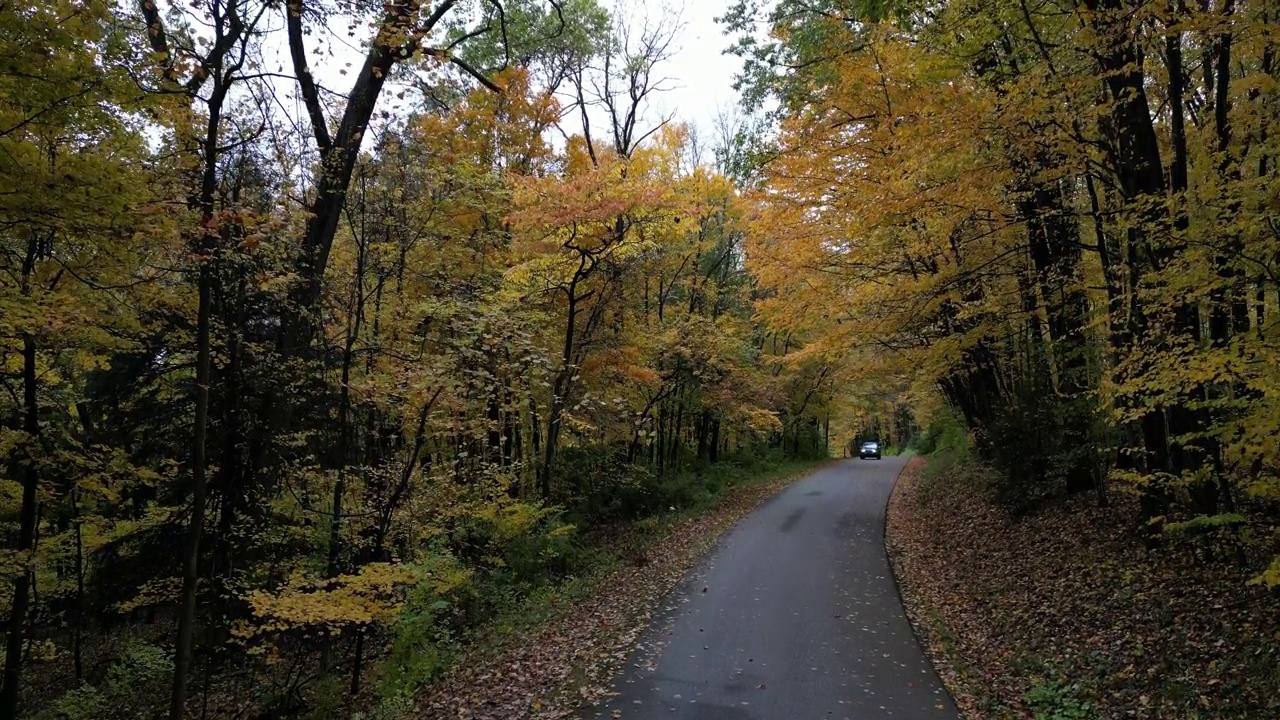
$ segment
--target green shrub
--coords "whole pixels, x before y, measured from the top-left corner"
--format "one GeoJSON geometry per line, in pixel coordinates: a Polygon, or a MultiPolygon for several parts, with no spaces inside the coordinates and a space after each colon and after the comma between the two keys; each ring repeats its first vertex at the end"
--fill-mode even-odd
{"type": "Polygon", "coordinates": [[[95,687],[85,684],[64,694],[42,711],[35,716],[33,720],[88,720],[109,717],[110,704],[106,697],[95,687]]]}
{"type": "Polygon", "coordinates": [[[662,520],[657,516],[650,516],[636,521],[631,527],[631,533],[637,537],[650,539],[659,537],[660,533],[664,526],[662,520]]]}
{"type": "Polygon", "coordinates": [[[516,580],[522,582],[534,582],[544,578],[562,576],[571,570],[577,534],[576,526],[562,522],[558,516],[554,516],[534,531],[512,538],[503,552],[504,562],[516,580]]]}
{"type": "Polygon", "coordinates": [[[922,455],[929,455],[942,452],[967,453],[970,447],[969,433],[962,418],[951,410],[945,410],[935,415],[929,426],[919,437],[917,448],[922,455]]]}
{"type": "Polygon", "coordinates": [[[385,699],[412,695],[417,689],[442,675],[452,661],[454,648],[447,618],[452,608],[448,600],[423,596],[404,609],[392,629],[392,639],[387,657],[381,663],[378,675],[379,695],[385,699]]]}
{"type": "Polygon", "coordinates": [[[366,711],[357,711],[352,716],[352,720],[401,720],[412,715],[415,708],[413,697],[400,695],[398,696],[384,698],[372,708],[366,711]]]}
{"type": "Polygon", "coordinates": [[[1026,699],[1034,714],[1035,720],[1092,720],[1097,716],[1091,704],[1080,697],[1081,691],[1080,686],[1059,680],[1048,682],[1038,682],[1026,693],[1026,699]]]}
{"type": "Polygon", "coordinates": [[[97,687],[85,684],[66,693],[39,714],[35,716],[36,720],[129,720],[152,717],[156,711],[166,700],[173,669],[169,650],[145,643],[135,643],[128,646],[109,667],[105,676],[97,687]]]}
{"type": "Polygon", "coordinates": [[[391,639],[387,655],[377,669],[377,684],[380,696],[386,699],[412,695],[419,687],[439,677],[449,666],[453,658],[455,636],[466,623],[468,615],[478,596],[472,573],[447,554],[436,554],[416,566],[421,579],[411,590],[399,615],[390,629],[391,639]]]}
{"type": "Polygon", "coordinates": [[[562,574],[565,569],[564,560],[571,552],[576,534],[576,527],[563,521],[561,509],[534,502],[523,502],[504,495],[477,505],[475,509],[463,515],[450,534],[451,544],[461,557],[473,565],[493,573],[508,575],[513,582],[527,583],[562,574]]]}
{"type": "Polygon", "coordinates": [[[657,476],[644,466],[627,464],[620,461],[600,466],[598,462],[580,458],[570,458],[570,462],[562,463],[562,481],[567,490],[562,500],[568,509],[568,517],[586,524],[630,519],[651,513],[661,500],[656,493],[657,476]]]}
{"type": "Polygon", "coordinates": [[[605,524],[613,522],[626,522],[675,510],[684,510],[705,506],[723,492],[733,472],[742,472],[726,462],[697,469],[662,475],[645,466],[617,466],[589,480],[578,480],[576,496],[571,500],[569,516],[586,524],[605,524]]]}

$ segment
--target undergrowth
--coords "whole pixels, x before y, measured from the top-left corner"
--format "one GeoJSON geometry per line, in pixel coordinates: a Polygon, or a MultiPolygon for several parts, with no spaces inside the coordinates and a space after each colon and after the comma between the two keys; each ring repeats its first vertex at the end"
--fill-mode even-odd
{"type": "Polygon", "coordinates": [[[1236,513],[1171,524],[1154,540],[1133,522],[1141,499],[1116,482],[1107,507],[1099,507],[1093,495],[1059,492],[1032,512],[1021,512],[1002,503],[998,473],[979,460],[957,428],[943,423],[923,433],[920,448],[928,459],[910,471],[890,514],[890,537],[901,586],[952,690],[971,717],[1070,720],[1116,717],[1167,719],[1280,717],[1276,608],[1276,595],[1250,581],[1275,552],[1274,538],[1259,532],[1247,537],[1235,530],[1263,515],[1247,502],[1238,503],[1236,513]]]}
{"type": "Polygon", "coordinates": [[[408,604],[392,630],[389,652],[377,670],[377,705],[358,717],[368,720],[398,717],[417,690],[446,675],[465,648],[496,654],[513,641],[569,614],[578,602],[592,593],[601,579],[623,564],[644,564],[647,552],[677,523],[715,508],[734,490],[764,484],[814,466],[820,459],[789,459],[766,455],[752,455],[685,472],[664,480],[646,477],[635,480],[623,500],[611,500],[609,510],[598,506],[563,514],[563,518],[584,517],[592,514],[609,519],[584,526],[551,552],[557,562],[543,564],[544,572],[528,572],[531,560],[523,563],[527,570],[519,575],[510,569],[521,563],[506,563],[501,571],[474,576],[465,596],[485,598],[484,608],[469,608],[460,624],[457,603],[466,599],[426,595],[408,604]]]}

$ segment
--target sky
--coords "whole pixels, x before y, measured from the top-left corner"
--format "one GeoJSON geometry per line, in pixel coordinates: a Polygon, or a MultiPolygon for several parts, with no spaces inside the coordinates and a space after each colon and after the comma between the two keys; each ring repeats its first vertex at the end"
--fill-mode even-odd
{"type": "MultiPolygon", "coordinates": [[[[742,63],[738,58],[723,52],[731,43],[715,18],[726,11],[729,0],[598,0],[606,7],[623,13],[628,23],[636,27],[643,25],[648,17],[655,20],[679,17],[679,31],[673,44],[671,56],[662,66],[661,73],[668,80],[662,85],[669,90],[653,96],[647,126],[675,112],[675,120],[696,125],[703,138],[713,133],[714,119],[721,109],[728,111],[737,105],[737,95],[731,84],[742,63]]],[[[361,28],[350,38],[344,21],[336,20],[325,29],[307,36],[308,60],[321,86],[337,92],[345,92],[364,59],[366,28],[361,28]]],[[[287,44],[280,19],[271,18],[273,29],[263,55],[283,73],[288,73],[290,64],[287,44]]],[[[286,99],[280,109],[299,121],[305,118],[293,81],[281,78],[279,88],[286,99]]],[[[379,108],[396,114],[412,105],[412,97],[397,101],[395,89],[390,83],[379,100],[379,108]]],[[[341,112],[341,103],[329,106],[330,115],[341,112]]]]}
{"type": "MultiPolygon", "coordinates": [[[[700,130],[709,133],[718,108],[729,109],[737,104],[737,94],[732,87],[735,74],[741,69],[741,60],[735,56],[723,54],[731,41],[714,18],[724,13],[728,4],[725,0],[685,0],[683,10],[676,4],[683,26],[676,41],[677,49],[666,70],[674,89],[655,101],[655,109],[663,113],[676,110],[678,119],[696,124],[700,130]]],[[[636,4],[618,0],[614,6],[631,7],[635,13],[636,4]]]]}

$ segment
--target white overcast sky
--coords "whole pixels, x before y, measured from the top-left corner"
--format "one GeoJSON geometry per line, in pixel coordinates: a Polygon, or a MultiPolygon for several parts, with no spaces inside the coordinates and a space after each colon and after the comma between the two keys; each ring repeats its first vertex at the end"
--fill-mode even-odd
{"type": "MultiPolygon", "coordinates": [[[[654,95],[647,119],[650,125],[674,112],[676,120],[696,125],[704,138],[713,132],[713,119],[720,109],[731,110],[737,103],[737,95],[732,86],[735,74],[742,68],[739,58],[723,53],[731,42],[715,19],[725,12],[729,0],[599,0],[606,8],[621,9],[629,23],[636,28],[644,24],[646,16],[655,20],[663,16],[669,25],[672,15],[680,17],[680,30],[674,42],[672,55],[659,71],[670,90],[654,95]]],[[[334,91],[345,92],[364,58],[364,38],[359,33],[353,38],[349,37],[344,22],[334,21],[326,28],[310,35],[307,42],[309,62],[320,85],[334,91]]],[[[289,56],[281,19],[274,16],[269,23],[276,29],[264,50],[267,62],[288,73],[289,56]]],[[[282,79],[280,88],[287,99],[282,109],[299,121],[305,117],[293,83],[282,79]]],[[[396,98],[396,89],[389,85],[378,101],[379,109],[394,112],[406,108],[407,102],[396,98]]],[[[342,108],[329,105],[329,113],[340,113],[342,108]]]]}
{"type": "MultiPolygon", "coordinates": [[[[732,86],[735,74],[741,69],[741,61],[736,56],[723,54],[732,39],[724,35],[716,18],[724,13],[728,4],[725,0],[686,0],[681,10],[679,0],[668,0],[674,12],[679,12],[684,26],[676,41],[677,50],[665,69],[665,74],[671,78],[674,89],[656,99],[655,109],[663,113],[675,110],[678,120],[694,123],[703,131],[709,133],[718,106],[727,110],[737,104],[737,95],[732,86]]],[[[616,0],[614,7],[629,8],[632,13],[640,12],[636,3],[625,0],[616,0]]]]}

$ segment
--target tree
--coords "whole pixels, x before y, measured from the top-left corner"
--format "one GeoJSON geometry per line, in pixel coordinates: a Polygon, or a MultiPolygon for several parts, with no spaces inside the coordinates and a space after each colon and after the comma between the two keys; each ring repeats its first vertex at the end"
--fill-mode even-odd
{"type": "Polygon", "coordinates": [[[0,715],[16,717],[28,626],[34,622],[32,599],[38,569],[37,542],[45,508],[77,496],[77,488],[56,482],[58,451],[70,419],[52,410],[69,399],[58,386],[74,382],[116,344],[112,332],[129,326],[129,318],[114,317],[112,292],[127,287],[139,271],[131,266],[147,256],[131,234],[158,230],[148,217],[143,141],[126,116],[140,107],[121,66],[121,49],[111,41],[109,12],[72,3],[16,4],[0,9],[0,45],[9,64],[0,77],[0,149],[7,159],[0,176],[0,218],[4,349],[3,383],[14,404],[4,407],[3,453],[7,476],[20,479],[16,553],[7,572],[12,583],[0,715]]]}
{"type": "Polygon", "coordinates": [[[748,95],[778,98],[779,137],[761,174],[756,245],[748,254],[765,290],[759,307],[773,330],[889,378],[914,366],[915,387],[931,388],[964,418],[983,457],[1003,472],[1009,501],[1025,508],[1056,492],[1092,488],[1105,504],[1107,478],[1139,493],[1152,529],[1178,515],[1235,519],[1243,486],[1265,472],[1255,427],[1264,412],[1262,364],[1249,364],[1267,353],[1266,299],[1259,303],[1257,273],[1268,274],[1274,233],[1243,219],[1274,169],[1269,144],[1274,132],[1252,114],[1269,91],[1235,89],[1240,82],[1270,86],[1275,71],[1273,41],[1261,40],[1240,55],[1239,37],[1271,19],[1273,9],[1228,2],[1157,7],[1116,1],[1039,6],[1013,2],[952,4],[943,9],[869,3],[789,6],[768,16],[775,33],[767,43],[748,33],[756,11],[744,3],[725,17],[749,61],[741,81],[748,95]]]}
{"type": "Polygon", "coordinates": [[[679,22],[630,30],[590,2],[389,4],[220,0],[197,6],[146,1],[111,7],[73,2],[0,9],[0,44],[11,63],[0,74],[0,183],[0,371],[1,534],[11,555],[3,703],[6,713],[141,712],[182,717],[234,703],[270,715],[352,707],[372,693],[398,704],[441,673],[454,643],[507,605],[583,570],[575,544],[594,542],[595,531],[718,492],[722,465],[824,452],[838,384],[850,376],[830,353],[786,357],[817,343],[815,331],[770,344],[752,303],[757,287],[746,265],[750,209],[730,180],[706,166],[695,131],[649,112],[679,22]],[[322,51],[330,35],[348,29],[362,58],[349,69],[322,51]],[[43,683],[21,681],[35,662],[43,683]]]}

